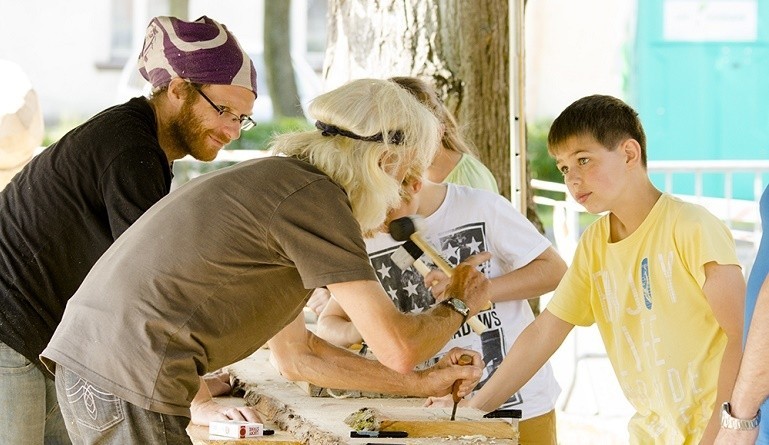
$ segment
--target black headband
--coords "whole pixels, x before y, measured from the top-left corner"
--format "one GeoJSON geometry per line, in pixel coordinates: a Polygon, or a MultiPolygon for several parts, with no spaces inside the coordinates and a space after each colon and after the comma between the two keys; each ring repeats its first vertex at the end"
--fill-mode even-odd
{"type": "MultiPolygon", "coordinates": [[[[329,124],[320,121],[316,121],[315,126],[317,129],[321,130],[323,136],[330,136],[339,135],[358,140],[370,142],[377,142],[384,143],[384,138],[381,132],[371,136],[361,136],[351,132],[329,124]]],[[[402,130],[396,130],[393,132],[388,134],[388,141],[390,144],[399,145],[403,143],[404,136],[402,130]]]]}

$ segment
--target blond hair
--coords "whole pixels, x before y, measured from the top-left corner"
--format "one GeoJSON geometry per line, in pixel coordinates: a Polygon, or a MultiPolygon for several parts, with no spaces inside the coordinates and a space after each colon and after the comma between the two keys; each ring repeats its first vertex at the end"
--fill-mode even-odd
{"type": "Polygon", "coordinates": [[[360,224],[364,234],[373,234],[384,221],[388,211],[399,206],[401,182],[406,172],[423,172],[431,163],[437,152],[439,141],[439,123],[433,114],[405,90],[391,81],[376,79],[361,79],[352,81],[313,100],[309,108],[309,114],[322,123],[365,138],[382,134],[381,141],[366,141],[339,134],[329,134],[319,130],[281,135],[272,141],[271,148],[275,153],[304,159],[328,175],[345,190],[351,202],[353,214],[360,224]],[[391,138],[399,131],[401,138],[391,138]]]}
{"type": "Polygon", "coordinates": [[[408,91],[424,105],[428,107],[439,120],[443,128],[441,143],[444,148],[452,151],[478,157],[476,150],[463,136],[456,119],[438,96],[437,91],[426,81],[416,77],[398,76],[389,79],[408,91]]]}

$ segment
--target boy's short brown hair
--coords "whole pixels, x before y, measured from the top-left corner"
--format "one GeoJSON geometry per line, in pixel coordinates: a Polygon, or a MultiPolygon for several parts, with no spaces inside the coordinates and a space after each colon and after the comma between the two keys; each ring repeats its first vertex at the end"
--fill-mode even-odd
{"type": "Polygon", "coordinates": [[[641,148],[642,166],[647,166],[646,137],[637,112],[623,101],[614,97],[606,95],[590,95],[582,98],[572,103],[554,120],[548,135],[548,151],[552,155],[557,151],[556,147],[572,136],[589,135],[609,150],[613,150],[624,139],[631,138],[637,141],[641,148]]]}

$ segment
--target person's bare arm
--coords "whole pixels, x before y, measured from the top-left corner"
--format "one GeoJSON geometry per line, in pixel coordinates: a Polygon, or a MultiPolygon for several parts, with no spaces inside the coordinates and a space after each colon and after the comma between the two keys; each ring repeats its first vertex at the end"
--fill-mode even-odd
{"type": "Polygon", "coordinates": [[[553,247],[549,248],[523,267],[491,279],[490,293],[491,301],[496,302],[510,300],[523,300],[540,296],[555,289],[568,268],[565,262],[553,247]]]}
{"type": "Polygon", "coordinates": [[[455,380],[462,380],[460,394],[465,395],[470,393],[481,377],[483,363],[479,354],[475,352],[456,348],[448,354],[436,365],[423,371],[411,371],[404,374],[395,371],[374,360],[367,359],[333,345],[319,338],[306,329],[303,318],[299,316],[268,342],[272,355],[273,362],[284,377],[292,381],[299,380],[306,381],[321,387],[340,389],[346,389],[422,397],[444,395],[449,393],[455,380]],[[473,364],[469,366],[458,366],[458,359],[461,354],[470,354],[473,358],[473,364]]]}
{"type": "MultiPolygon", "coordinates": [[[[396,308],[379,283],[375,281],[355,281],[327,285],[336,300],[349,317],[379,361],[386,366],[402,373],[408,373],[418,364],[435,355],[446,343],[459,327],[464,319],[461,315],[446,305],[436,305],[428,311],[416,315],[410,314],[403,314],[396,308]]],[[[470,315],[476,314],[487,304],[489,281],[485,276],[476,270],[476,266],[489,259],[491,254],[483,253],[469,258],[455,268],[447,293],[465,302],[470,309],[470,315]]]]}
{"type": "Polygon", "coordinates": [[[225,420],[234,420],[254,422],[262,422],[260,416],[254,407],[242,406],[226,406],[218,403],[213,399],[204,379],[200,376],[200,387],[191,404],[191,423],[206,426],[212,421],[225,420]]]}
{"type": "MultiPolygon", "coordinates": [[[[540,296],[555,289],[566,271],[567,265],[555,249],[551,246],[530,262],[523,267],[491,279],[489,296],[491,302],[496,302],[514,300],[524,300],[540,296]]],[[[433,269],[425,278],[426,286],[430,286],[431,291],[437,302],[446,299],[445,291],[450,282],[440,269],[433,269]]]]}
{"type": "Polygon", "coordinates": [[[207,374],[202,377],[204,382],[205,382],[211,396],[215,397],[228,395],[232,389],[230,382],[230,376],[228,372],[223,369],[218,370],[207,374]]]}
{"type": "MultiPolygon", "coordinates": [[[[719,404],[724,401],[729,401],[731,406],[731,415],[736,418],[743,419],[751,419],[755,417],[763,403],[769,395],[769,366],[767,366],[767,357],[769,357],[769,276],[764,282],[759,292],[737,378],[730,399],[719,400],[719,404]]],[[[715,443],[720,445],[733,444],[753,445],[758,437],[758,428],[751,430],[738,430],[721,428],[719,432],[715,443]]],[[[760,422],[767,422],[763,418],[760,422]]]]}
{"type": "Polygon", "coordinates": [[[306,307],[310,309],[316,316],[319,316],[331,298],[330,292],[325,288],[316,288],[313,292],[310,298],[306,304],[306,307]]]}
{"type": "Polygon", "coordinates": [[[720,427],[720,406],[722,402],[727,401],[733,389],[739,367],[742,354],[742,338],[744,310],[745,283],[740,266],[734,265],[720,265],[714,262],[705,264],[706,281],[702,288],[717,321],[727,337],[727,342],[719,372],[716,403],[710,420],[703,436],[702,443],[712,443],[716,436],[720,427]]]}
{"type": "MultiPolygon", "coordinates": [[[[545,309],[519,336],[494,374],[484,385],[464,406],[470,406],[488,412],[495,410],[513,394],[521,388],[547,361],[562,343],[574,325],[566,322],[557,317],[545,309]]],[[[442,405],[446,403],[446,399],[439,400],[431,398],[426,405],[442,405]]]]}
{"type": "Polygon", "coordinates": [[[331,298],[319,316],[316,326],[316,335],[332,344],[345,348],[357,343],[361,343],[362,339],[360,334],[353,324],[349,317],[335,300],[331,298]]]}

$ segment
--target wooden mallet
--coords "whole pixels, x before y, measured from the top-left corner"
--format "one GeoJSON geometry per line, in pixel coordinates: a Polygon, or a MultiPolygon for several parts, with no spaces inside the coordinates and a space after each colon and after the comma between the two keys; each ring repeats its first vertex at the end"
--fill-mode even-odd
{"type": "MultiPolygon", "coordinates": [[[[445,275],[449,277],[453,276],[453,268],[430,243],[421,236],[419,229],[423,223],[421,218],[417,216],[406,216],[391,221],[389,225],[390,235],[397,241],[410,241],[428,256],[445,275]]],[[[469,326],[479,335],[486,331],[486,325],[475,316],[471,316],[466,321],[469,326]]],[[[412,248],[406,251],[414,258],[417,259],[422,255],[415,255],[416,251],[412,248]]],[[[396,261],[396,265],[400,266],[396,261]]]]}
{"type": "Polygon", "coordinates": [[[424,252],[413,241],[409,239],[396,249],[391,256],[393,263],[402,270],[406,270],[413,265],[418,272],[424,276],[426,276],[430,271],[429,267],[419,259],[424,252]]]}

